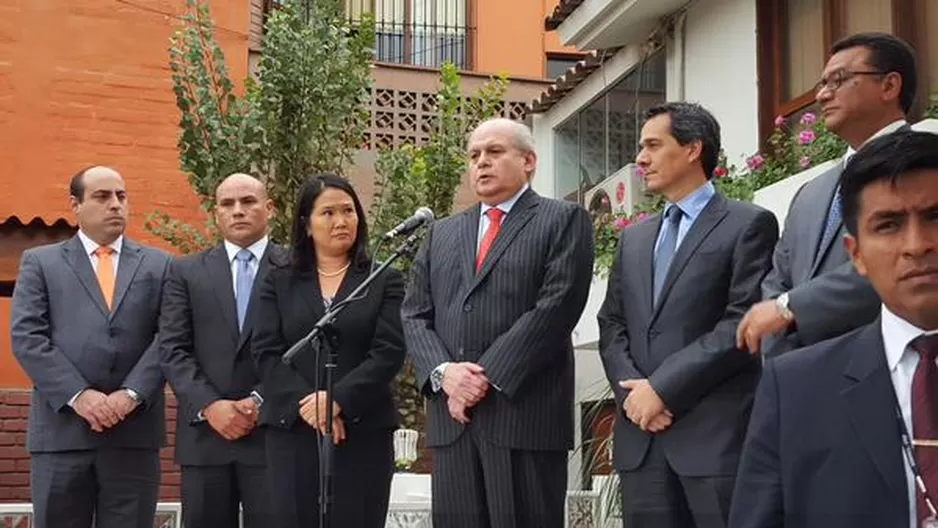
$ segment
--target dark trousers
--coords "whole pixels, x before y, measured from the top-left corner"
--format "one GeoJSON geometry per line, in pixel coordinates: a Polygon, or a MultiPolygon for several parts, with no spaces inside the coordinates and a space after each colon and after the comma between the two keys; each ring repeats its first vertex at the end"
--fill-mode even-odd
{"type": "MultiPolygon", "coordinates": [[[[392,430],[364,430],[347,429],[348,436],[345,442],[335,448],[331,526],[345,528],[385,528],[391,483],[394,470],[392,430]]],[[[296,425],[288,430],[269,427],[266,437],[267,466],[274,515],[270,517],[270,528],[311,528],[319,526],[319,442],[318,433],[299,419],[296,425]]]]}
{"type": "Polygon", "coordinates": [[[631,528],[726,528],[735,478],[731,476],[717,477],[687,477],[677,475],[669,465],[659,442],[652,440],[644,462],[637,470],[619,473],[621,483],[624,526],[631,528]]]}
{"type": "Polygon", "coordinates": [[[239,528],[239,515],[243,508],[243,528],[264,528],[272,511],[270,503],[270,490],[264,466],[233,463],[232,464],[212,466],[183,466],[181,483],[182,505],[182,518],[185,526],[204,528],[239,528]]]}
{"type": "Polygon", "coordinates": [[[31,453],[31,495],[34,509],[33,526],[37,528],[139,528],[153,528],[160,478],[159,454],[157,450],[143,449],[106,449],[95,450],[31,453]]]}
{"type": "Polygon", "coordinates": [[[567,472],[567,451],[524,451],[498,446],[478,437],[470,427],[451,445],[433,449],[432,495],[433,525],[448,528],[562,528],[564,524],[564,508],[567,472]]]}

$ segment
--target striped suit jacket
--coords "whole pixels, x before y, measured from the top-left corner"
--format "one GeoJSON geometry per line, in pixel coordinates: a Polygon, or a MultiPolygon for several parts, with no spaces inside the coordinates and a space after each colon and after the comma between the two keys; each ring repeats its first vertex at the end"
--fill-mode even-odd
{"type": "Polygon", "coordinates": [[[543,198],[530,189],[522,194],[506,218],[479,274],[475,269],[480,210],[479,204],[434,224],[415,260],[402,313],[406,342],[416,368],[417,381],[427,398],[427,438],[429,447],[445,446],[457,440],[466,427],[495,444],[514,449],[535,450],[567,450],[573,446],[573,414],[574,364],[571,333],[585,306],[592,275],[593,240],[589,213],[574,203],[543,198]],[[450,417],[445,392],[432,393],[429,378],[432,369],[444,362],[470,361],[482,366],[494,387],[470,412],[471,423],[465,427],[450,417]]]}

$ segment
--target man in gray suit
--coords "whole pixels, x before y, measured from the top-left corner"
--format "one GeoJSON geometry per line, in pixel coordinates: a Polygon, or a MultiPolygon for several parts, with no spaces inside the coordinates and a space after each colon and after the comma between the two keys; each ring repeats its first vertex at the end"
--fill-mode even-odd
{"type": "Polygon", "coordinates": [[[75,174],[70,183],[70,201],[80,229],[71,240],[24,251],[13,294],[11,332],[13,353],[34,384],[29,415],[27,447],[31,455],[31,494],[36,528],[90,528],[93,522],[96,528],[152,528],[160,479],[159,450],[164,441],[164,401],[157,335],[163,280],[170,259],[166,253],[139,245],[124,237],[127,212],[127,195],[124,182],[116,170],[94,166],[75,174]]]}
{"type": "Polygon", "coordinates": [[[402,309],[405,336],[420,386],[427,398],[427,445],[435,450],[432,484],[434,525],[450,528],[501,527],[562,528],[567,470],[567,452],[573,445],[573,398],[574,366],[571,333],[585,305],[592,275],[593,252],[591,223],[587,211],[573,203],[542,198],[528,187],[537,163],[529,128],[504,118],[483,122],[469,137],[470,178],[481,203],[433,225],[413,265],[411,282],[402,309]]]}
{"type": "Polygon", "coordinates": [[[890,34],[865,33],[850,36],[834,44],[816,94],[827,128],[842,138],[849,146],[846,155],[827,171],[801,187],[792,200],[781,239],[775,250],[772,270],[762,284],[763,300],[750,309],[737,330],[737,346],[772,357],[840,335],[871,323],[879,314],[881,301],[867,279],[857,274],[842,243],[844,234],[839,193],[839,179],[846,162],[860,146],[873,137],[890,133],[907,126],[905,117],[913,105],[918,81],[914,51],[907,43],[890,34]]]}
{"type": "Polygon", "coordinates": [[[735,329],[746,310],[760,298],[760,284],[770,266],[772,251],[778,238],[778,224],[773,213],[754,205],[723,198],[710,181],[720,153],[720,126],[710,113],[696,104],[670,103],[649,109],[641,134],[641,150],[636,158],[649,190],[668,199],[664,214],[622,231],[610,276],[606,297],[598,315],[601,358],[617,404],[614,434],[614,467],[619,471],[625,524],[631,528],[726,527],[736,469],[762,363],[735,347],[735,329]]]}
{"type": "Polygon", "coordinates": [[[250,338],[255,317],[262,316],[254,311],[253,294],[273,262],[284,266],[288,257],[282,249],[268,241],[268,222],[273,214],[273,205],[262,182],[247,174],[232,174],[216,188],[215,221],[223,240],[221,245],[197,254],[176,259],[170,266],[165,287],[160,329],[163,371],[179,402],[176,426],[175,460],[182,468],[182,516],[185,525],[202,528],[238,528],[241,506],[245,528],[260,528],[271,518],[269,488],[266,480],[264,431],[256,427],[259,408],[263,402],[262,389],[250,355],[250,338]]]}

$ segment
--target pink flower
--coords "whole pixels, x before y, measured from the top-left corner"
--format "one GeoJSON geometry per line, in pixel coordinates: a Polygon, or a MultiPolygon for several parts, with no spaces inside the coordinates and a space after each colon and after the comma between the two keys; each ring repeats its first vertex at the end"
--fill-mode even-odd
{"type": "Polygon", "coordinates": [[[815,114],[811,112],[807,112],[802,115],[800,122],[801,125],[809,126],[814,124],[818,120],[815,114]]]}
{"type": "Polygon", "coordinates": [[[600,201],[603,206],[608,206],[610,202],[608,196],[603,195],[600,201]]]}
{"type": "Polygon", "coordinates": [[[774,124],[776,128],[780,128],[784,126],[786,123],[786,119],[782,116],[780,115],[775,118],[774,124]]]}
{"type": "Polygon", "coordinates": [[[809,157],[805,156],[803,157],[802,157],[800,161],[800,165],[802,169],[806,169],[810,167],[811,165],[811,161],[809,157]]]}
{"type": "Polygon", "coordinates": [[[726,176],[727,176],[728,172],[726,168],[722,167],[718,167],[713,171],[713,176],[717,178],[722,178],[726,176]]]}
{"type": "Polygon", "coordinates": [[[765,164],[765,160],[762,155],[758,153],[746,159],[746,163],[750,171],[757,171],[761,169],[765,164]]]}
{"type": "Polygon", "coordinates": [[[632,224],[627,218],[617,218],[613,223],[613,227],[616,232],[620,231],[632,224]]]}
{"type": "Polygon", "coordinates": [[[640,213],[636,216],[635,221],[636,223],[640,223],[645,221],[650,218],[649,214],[645,212],[641,212],[643,213],[640,213]]]}
{"type": "Polygon", "coordinates": [[[799,141],[801,145],[808,145],[814,142],[816,138],[816,136],[813,130],[803,130],[799,135],[799,141]]]}

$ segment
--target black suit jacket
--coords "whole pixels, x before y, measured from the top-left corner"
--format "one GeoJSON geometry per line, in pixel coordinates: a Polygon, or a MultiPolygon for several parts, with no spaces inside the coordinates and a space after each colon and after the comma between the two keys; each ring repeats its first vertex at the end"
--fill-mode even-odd
{"type": "Polygon", "coordinates": [[[591,222],[585,210],[573,203],[542,198],[530,189],[521,195],[506,218],[479,274],[475,271],[480,211],[479,205],[434,224],[413,265],[411,283],[403,308],[404,330],[416,369],[418,383],[428,398],[428,446],[442,446],[454,442],[466,428],[449,415],[445,392],[432,393],[428,379],[431,371],[443,362],[473,361],[483,367],[490,381],[502,390],[491,389],[485,398],[471,409],[471,427],[494,443],[516,449],[543,450],[564,450],[572,447],[574,366],[571,333],[585,305],[592,275],[593,253],[591,222]]]}
{"type": "Polygon", "coordinates": [[[248,397],[253,389],[263,395],[250,353],[250,338],[255,321],[262,315],[257,308],[257,292],[271,266],[285,265],[287,258],[286,251],[270,242],[259,263],[243,329],[239,331],[230,262],[223,245],[192,255],[175,259],[171,265],[163,291],[163,309],[161,317],[161,362],[163,371],[178,399],[175,453],[176,462],[183,465],[216,465],[239,461],[243,463],[264,464],[263,431],[256,429],[250,434],[234,442],[226,441],[204,421],[197,418],[198,413],[212,402],[221,399],[239,400],[248,397]]]}
{"type": "MultiPolygon", "coordinates": [[[[340,404],[347,432],[350,438],[362,431],[395,428],[399,422],[391,391],[391,382],[402,366],[405,354],[400,315],[400,307],[404,292],[403,277],[395,269],[387,269],[370,285],[364,298],[354,302],[338,315],[333,325],[338,335],[337,366],[334,372],[334,400],[340,404]]],[[[307,335],[326,311],[316,272],[297,273],[290,267],[278,267],[269,273],[259,294],[258,309],[264,316],[255,322],[252,346],[264,390],[265,403],[262,407],[260,420],[264,425],[289,429],[296,423],[306,425],[298,415],[299,401],[305,396],[325,386],[324,371],[325,353],[317,367],[315,349],[304,350],[296,356],[292,368],[281,361],[282,354],[295,343],[307,335]]],[[[368,269],[358,270],[353,267],[347,273],[333,302],[340,302],[368,277],[368,269]]]]}
{"type": "MultiPolygon", "coordinates": [[[[611,270],[606,298],[598,315],[601,358],[619,410],[627,393],[617,385],[620,380],[646,378],[675,417],[672,426],[657,436],[673,469],[682,476],[731,476],[736,469],[755,388],[760,372],[760,360],[736,348],[735,339],[737,325],[750,306],[761,298],[760,283],[770,267],[772,251],[778,237],[778,222],[770,212],[751,204],[730,200],[717,193],[708,202],[679,246],[665,280],[658,305],[653,307],[652,283],[654,247],[662,221],[661,214],[646,222],[626,228],[620,236],[618,251],[611,270]]],[[[616,413],[614,456],[615,468],[626,471],[640,467],[652,437],[636,426],[621,411],[616,413]]]]}
{"type": "Polygon", "coordinates": [[[880,321],[840,337],[798,350],[767,362],[758,390],[736,484],[729,524],[731,528],[765,528],[789,526],[803,528],[904,528],[909,526],[909,506],[898,425],[894,409],[896,400],[883,346],[880,321]]]}

